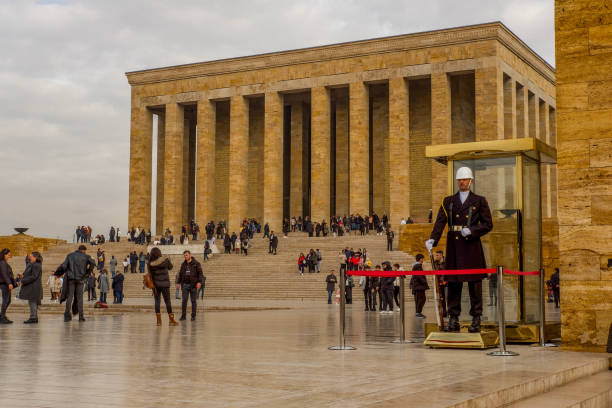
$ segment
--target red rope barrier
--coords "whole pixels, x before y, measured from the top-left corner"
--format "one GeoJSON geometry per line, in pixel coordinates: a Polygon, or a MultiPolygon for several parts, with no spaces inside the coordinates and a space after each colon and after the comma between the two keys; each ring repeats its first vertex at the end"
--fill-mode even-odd
{"type": "MultiPolygon", "coordinates": [[[[384,271],[380,270],[366,271],[347,271],[346,275],[358,276],[381,277],[415,276],[434,275],[461,275],[484,274],[496,274],[497,270],[493,267],[488,269],[472,269],[423,271],[384,271]]],[[[504,273],[506,274],[522,276],[536,276],[541,273],[538,271],[533,271],[525,272],[510,270],[504,268],[504,273]]]]}
{"type": "Polygon", "coordinates": [[[522,276],[535,276],[540,275],[540,272],[538,271],[523,272],[519,271],[515,271],[507,269],[504,268],[504,273],[506,274],[522,276]]]}
{"type": "Polygon", "coordinates": [[[478,274],[487,274],[496,273],[496,269],[492,268],[490,269],[474,269],[452,270],[421,271],[347,271],[346,274],[356,276],[385,277],[411,276],[418,275],[420,276],[425,275],[455,275],[478,274]]]}

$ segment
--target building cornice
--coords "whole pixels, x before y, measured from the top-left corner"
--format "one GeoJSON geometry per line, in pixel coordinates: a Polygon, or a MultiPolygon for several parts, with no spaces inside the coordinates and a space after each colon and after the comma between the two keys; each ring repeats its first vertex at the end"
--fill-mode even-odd
{"type": "Polygon", "coordinates": [[[135,71],[126,73],[130,85],[141,85],[225,74],[251,71],[300,64],[314,63],[379,54],[407,51],[475,42],[497,40],[554,85],[555,81],[555,70],[505,26],[499,21],[485,24],[408,34],[343,43],[233,58],[135,71]]]}

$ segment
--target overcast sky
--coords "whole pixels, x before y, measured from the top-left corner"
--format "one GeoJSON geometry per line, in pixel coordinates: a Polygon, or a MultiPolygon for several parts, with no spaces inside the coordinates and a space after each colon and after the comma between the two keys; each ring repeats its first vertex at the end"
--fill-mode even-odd
{"type": "Polygon", "coordinates": [[[11,234],[13,226],[28,226],[32,235],[71,238],[76,224],[90,224],[95,232],[107,233],[110,225],[119,225],[125,232],[127,224],[129,151],[130,89],[124,74],[128,71],[377,37],[495,21],[501,21],[547,61],[554,65],[554,2],[550,0],[510,0],[327,1],[254,0],[242,1],[146,0],[62,1],[0,0],[0,235],[11,234]]]}

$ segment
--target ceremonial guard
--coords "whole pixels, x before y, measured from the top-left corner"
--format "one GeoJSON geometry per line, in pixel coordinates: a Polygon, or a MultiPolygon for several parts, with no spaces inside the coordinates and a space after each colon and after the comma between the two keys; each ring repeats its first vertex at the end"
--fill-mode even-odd
{"type": "MultiPolygon", "coordinates": [[[[450,270],[463,269],[478,269],[487,268],[483,249],[480,238],[493,229],[491,213],[486,198],[475,194],[469,190],[473,177],[471,169],[467,167],[462,167],[456,172],[456,177],[459,188],[459,192],[444,199],[439,209],[435,224],[429,239],[425,244],[429,252],[438,244],[445,227],[448,223],[446,251],[446,268],[450,270]]],[[[472,323],[468,331],[472,333],[480,332],[480,321],[482,313],[482,281],[487,274],[470,274],[468,275],[449,275],[445,277],[448,284],[448,296],[447,301],[450,318],[445,330],[451,332],[458,332],[460,327],[458,318],[461,312],[461,295],[464,282],[468,282],[471,308],[472,323]]]]}

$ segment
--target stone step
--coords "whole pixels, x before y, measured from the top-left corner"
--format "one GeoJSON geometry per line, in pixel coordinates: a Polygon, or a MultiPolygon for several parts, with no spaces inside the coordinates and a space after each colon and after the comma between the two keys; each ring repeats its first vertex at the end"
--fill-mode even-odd
{"type": "Polygon", "coordinates": [[[526,398],[506,406],[508,408],[533,408],[531,407],[546,408],[608,408],[612,407],[612,371],[609,370],[584,377],[560,386],[556,387],[549,391],[532,397],[526,398]]]}

